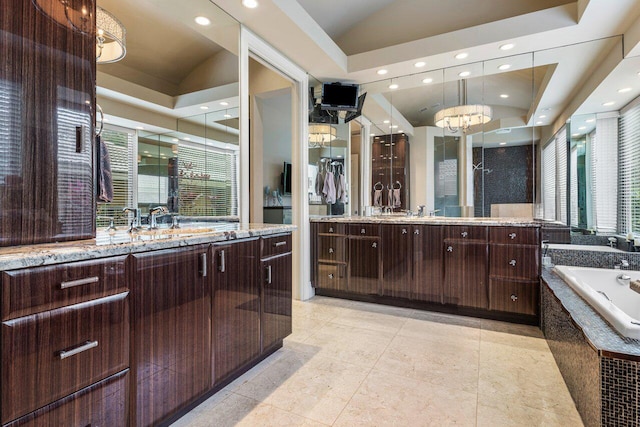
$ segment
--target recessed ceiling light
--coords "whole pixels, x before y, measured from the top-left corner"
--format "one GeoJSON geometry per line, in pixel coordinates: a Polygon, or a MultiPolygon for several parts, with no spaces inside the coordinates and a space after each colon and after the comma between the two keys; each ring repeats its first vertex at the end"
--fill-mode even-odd
{"type": "Polygon", "coordinates": [[[179,139],[177,138],[173,138],[172,141],[175,142],[179,142],[179,139]]]}
{"type": "Polygon", "coordinates": [[[211,22],[209,18],[202,16],[197,16],[194,20],[197,24],[203,26],[207,26],[211,24],[211,22]]]}
{"type": "Polygon", "coordinates": [[[545,123],[541,121],[537,121],[536,124],[537,125],[541,125],[545,123]]]}
{"type": "Polygon", "coordinates": [[[144,130],[144,127],[140,126],[137,126],[136,129],[140,130],[144,130]]]}
{"type": "Polygon", "coordinates": [[[511,65],[509,64],[503,64],[498,67],[499,70],[507,70],[511,68],[511,65]]]}
{"type": "Polygon", "coordinates": [[[374,133],[371,133],[370,136],[373,137],[377,134],[374,133]]]}
{"type": "Polygon", "coordinates": [[[468,53],[464,52],[462,52],[455,55],[456,60],[457,59],[464,59],[468,57],[468,53]]]}
{"type": "Polygon", "coordinates": [[[571,135],[574,137],[580,136],[580,134],[579,133],[575,133],[571,135]]]}
{"type": "Polygon", "coordinates": [[[582,126],[577,129],[579,130],[585,130],[586,128],[586,126],[582,126]]]}
{"type": "Polygon", "coordinates": [[[592,119],[588,119],[587,118],[586,123],[591,123],[595,121],[595,119],[591,118],[592,119]]]}
{"type": "Polygon", "coordinates": [[[506,142],[500,142],[499,145],[503,146],[507,144],[506,142]]]}
{"type": "Polygon", "coordinates": [[[200,106],[200,109],[204,110],[208,110],[210,108],[207,106],[200,106]]]}
{"type": "Polygon", "coordinates": [[[228,102],[224,101],[223,101],[219,103],[221,106],[228,106],[229,104],[228,102]]]}
{"type": "Polygon", "coordinates": [[[404,133],[404,130],[400,130],[397,132],[404,133]]]}
{"type": "Polygon", "coordinates": [[[499,49],[504,51],[512,49],[512,48],[516,45],[512,43],[508,43],[500,46],[499,49]]]}
{"type": "Polygon", "coordinates": [[[388,73],[388,70],[384,69],[381,69],[377,71],[377,74],[380,75],[384,75],[388,73]]]}
{"type": "Polygon", "coordinates": [[[399,87],[398,84],[394,84],[396,83],[389,85],[388,88],[394,90],[392,89],[397,89],[399,87]]]}
{"type": "Polygon", "coordinates": [[[507,94],[501,94],[500,97],[505,99],[510,97],[509,96],[508,94],[507,94]]]}
{"type": "Polygon", "coordinates": [[[539,118],[543,119],[547,117],[547,115],[540,115],[539,118]]]}
{"type": "Polygon", "coordinates": [[[143,152],[143,153],[147,154],[150,152],[146,150],[144,151],[143,152]]]}
{"type": "Polygon", "coordinates": [[[185,137],[184,140],[189,141],[192,139],[189,137],[185,137]]]}
{"type": "Polygon", "coordinates": [[[423,61],[418,61],[420,62],[417,62],[413,65],[417,68],[420,68],[425,66],[427,64],[423,61]]]}
{"type": "Polygon", "coordinates": [[[255,8],[258,6],[258,2],[255,0],[242,0],[243,7],[244,6],[248,8],[255,8]]]}
{"type": "Polygon", "coordinates": [[[618,93],[624,93],[628,92],[632,90],[632,88],[628,87],[624,88],[620,89],[619,88],[618,93]]]}
{"type": "Polygon", "coordinates": [[[461,77],[466,77],[470,75],[471,74],[470,71],[464,71],[457,74],[461,77]]]}
{"type": "Polygon", "coordinates": [[[422,80],[423,83],[428,84],[433,82],[433,79],[431,78],[426,78],[422,80]]]}
{"type": "Polygon", "coordinates": [[[394,125],[390,126],[391,129],[395,129],[398,128],[398,125],[394,125]]]}
{"type": "Polygon", "coordinates": [[[604,106],[611,106],[615,104],[615,102],[613,101],[609,101],[602,104],[604,106]]]}
{"type": "Polygon", "coordinates": [[[390,121],[388,120],[384,120],[383,123],[386,124],[390,123],[390,121]]]}
{"type": "Polygon", "coordinates": [[[224,117],[226,118],[230,118],[233,117],[229,114],[224,114],[224,117]]]}

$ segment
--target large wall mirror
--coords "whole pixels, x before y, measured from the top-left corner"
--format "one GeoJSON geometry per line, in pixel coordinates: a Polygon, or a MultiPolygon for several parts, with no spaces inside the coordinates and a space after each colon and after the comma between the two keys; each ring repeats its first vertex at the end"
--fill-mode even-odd
{"type": "Polygon", "coordinates": [[[121,211],[125,207],[139,208],[144,218],[154,207],[163,207],[169,215],[159,220],[171,221],[171,216],[194,217],[238,218],[239,59],[239,23],[208,0],[196,0],[185,3],[168,0],[99,0],[97,4],[119,19],[126,30],[126,56],[118,62],[97,64],[98,101],[105,114],[105,129],[102,138],[109,150],[114,182],[114,196],[112,202],[98,205],[98,227],[106,226],[113,219],[116,225],[125,225],[130,219],[121,211]],[[205,18],[200,25],[193,20],[198,16],[205,18]]]}

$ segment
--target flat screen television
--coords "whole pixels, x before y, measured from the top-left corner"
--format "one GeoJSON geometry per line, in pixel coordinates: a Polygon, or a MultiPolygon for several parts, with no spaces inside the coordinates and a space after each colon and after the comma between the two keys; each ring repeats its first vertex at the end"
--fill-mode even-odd
{"type": "Polygon", "coordinates": [[[336,110],[352,112],[357,111],[358,92],[359,86],[356,84],[323,83],[322,88],[322,96],[321,107],[325,110],[336,110]]]}
{"type": "Polygon", "coordinates": [[[283,171],[281,175],[281,182],[283,189],[283,195],[287,195],[291,194],[292,188],[291,189],[292,164],[284,161],[283,171]]]}

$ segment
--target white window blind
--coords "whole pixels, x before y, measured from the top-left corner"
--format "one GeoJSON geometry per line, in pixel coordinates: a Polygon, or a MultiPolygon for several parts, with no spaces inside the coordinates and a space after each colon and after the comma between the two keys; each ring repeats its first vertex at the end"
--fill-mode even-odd
{"type": "Polygon", "coordinates": [[[618,189],[618,231],[622,233],[634,232],[640,234],[640,105],[635,101],[628,109],[623,110],[619,124],[618,189]]]}
{"type": "Polygon", "coordinates": [[[112,175],[114,193],[113,198],[111,203],[99,203],[97,211],[97,228],[109,226],[109,217],[113,217],[116,225],[127,226],[127,217],[121,213],[123,208],[135,206],[134,201],[134,189],[133,185],[135,168],[133,159],[134,155],[134,132],[124,129],[105,127],[101,136],[107,147],[109,153],[112,175]]]}
{"type": "Polygon", "coordinates": [[[21,89],[19,85],[8,81],[0,79],[0,185],[7,186],[18,184],[17,182],[11,183],[12,179],[18,180],[21,174],[21,144],[12,143],[12,141],[18,141],[22,140],[21,131],[22,102],[20,93],[21,89]],[[9,179],[7,183],[7,177],[14,177],[9,179]]]}
{"type": "Polygon", "coordinates": [[[568,161],[567,156],[567,150],[566,127],[563,127],[556,135],[556,202],[557,204],[556,219],[565,224],[568,224],[567,211],[567,165],[568,161]]]}
{"type": "Polygon", "coordinates": [[[543,212],[543,219],[556,220],[556,141],[554,139],[542,149],[542,190],[543,212]]]}
{"type": "Polygon", "coordinates": [[[571,226],[577,227],[579,222],[578,207],[578,175],[577,171],[578,151],[577,145],[571,149],[570,178],[570,187],[571,219],[571,226]]]}
{"type": "Polygon", "coordinates": [[[596,119],[596,134],[591,138],[592,160],[592,194],[594,211],[594,226],[598,232],[612,233],[617,231],[617,200],[618,194],[617,190],[618,152],[618,119],[614,117],[596,119]]]}

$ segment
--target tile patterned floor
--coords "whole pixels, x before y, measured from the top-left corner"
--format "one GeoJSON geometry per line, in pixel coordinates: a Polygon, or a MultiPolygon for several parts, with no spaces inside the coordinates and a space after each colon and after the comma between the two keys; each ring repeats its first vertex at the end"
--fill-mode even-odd
{"type": "Polygon", "coordinates": [[[293,302],[293,334],[286,339],[283,348],[176,422],[173,427],[234,426],[504,426],[582,426],[580,418],[544,338],[539,328],[315,296],[310,302],[293,302]]]}

